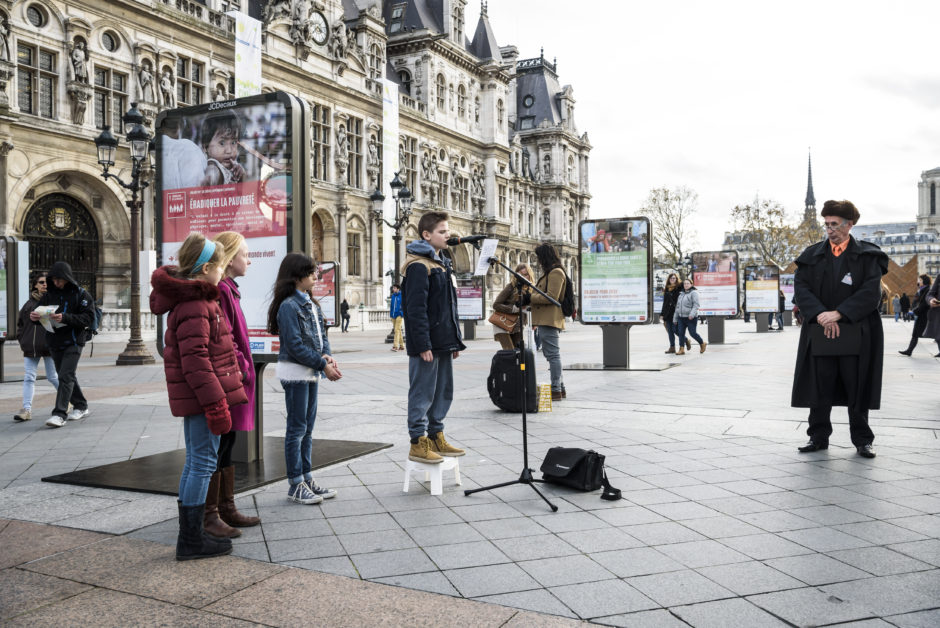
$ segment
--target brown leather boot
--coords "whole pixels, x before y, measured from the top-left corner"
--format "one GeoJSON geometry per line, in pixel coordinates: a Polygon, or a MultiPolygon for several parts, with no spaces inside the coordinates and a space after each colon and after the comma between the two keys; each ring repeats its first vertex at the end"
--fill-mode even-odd
{"type": "Polygon", "coordinates": [[[260,524],[260,517],[244,515],[237,510],[234,499],[234,465],[221,469],[220,495],[218,508],[220,517],[222,521],[231,526],[240,527],[251,527],[260,524]]]}
{"type": "Polygon", "coordinates": [[[219,510],[218,506],[219,496],[219,489],[221,473],[217,470],[211,477],[210,483],[207,493],[203,527],[206,533],[218,538],[235,538],[241,536],[241,531],[226,524],[219,516],[219,510]]]}

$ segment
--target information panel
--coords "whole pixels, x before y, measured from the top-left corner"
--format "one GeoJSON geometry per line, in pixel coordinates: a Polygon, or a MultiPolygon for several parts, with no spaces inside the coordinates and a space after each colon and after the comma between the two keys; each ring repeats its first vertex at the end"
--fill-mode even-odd
{"type": "Polygon", "coordinates": [[[747,266],[746,271],[745,296],[747,303],[747,309],[748,313],[778,312],[779,302],[778,298],[780,273],[779,268],[773,265],[765,265],[763,266],[747,266]]]}
{"type": "Polygon", "coordinates": [[[780,275],[780,289],[783,293],[785,298],[785,303],[788,310],[792,310],[795,304],[793,300],[794,294],[795,293],[794,282],[795,274],[791,273],[785,273],[780,275]]]}
{"type": "Polygon", "coordinates": [[[738,253],[733,251],[692,252],[692,277],[700,299],[699,316],[735,316],[738,312],[739,295],[738,290],[738,253]]]}
{"type": "Polygon", "coordinates": [[[471,278],[469,279],[458,279],[456,291],[457,295],[457,312],[459,320],[483,320],[485,311],[484,292],[482,282],[478,279],[471,278]]]}
{"type": "Polygon", "coordinates": [[[238,280],[241,296],[241,306],[245,315],[253,353],[274,353],[272,342],[278,339],[265,333],[268,306],[273,285],[282,258],[290,251],[309,251],[309,221],[307,179],[304,172],[309,141],[305,128],[305,104],[281,91],[229,101],[166,111],[157,117],[157,229],[159,264],[176,264],[179,246],[189,233],[198,232],[210,238],[224,231],[237,231],[245,236],[251,264],[246,275],[238,280]]]}
{"type": "Polygon", "coordinates": [[[579,223],[579,250],[580,260],[579,311],[582,322],[588,324],[608,324],[612,323],[645,324],[652,321],[652,261],[649,253],[650,233],[650,221],[644,217],[626,217],[622,218],[589,220],[579,223]]]}
{"type": "Polygon", "coordinates": [[[319,263],[316,281],[312,289],[313,296],[319,304],[324,317],[326,327],[337,327],[340,323],[337,317],[338,307],[338,275],[335,261],[319,263]]]}

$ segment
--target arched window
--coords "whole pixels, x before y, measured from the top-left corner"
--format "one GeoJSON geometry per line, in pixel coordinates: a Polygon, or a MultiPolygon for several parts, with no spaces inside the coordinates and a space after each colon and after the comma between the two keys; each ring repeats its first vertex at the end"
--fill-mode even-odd
{"type": "Polygon", "coordinates": [[[446,83],[443,74],[438,74],[436,79],[437,101],[437,105],[438,109],[444,109],[446,105],[446,83]]]}
{"type": "Polygon", "coordinates": [[[497,102],[497,125],[499,129],[503,128],[505,113],[503,101],[500,98],[497,102]]]}
{"type": "Polygon", "coordinates": [[[575,184],[576,180],[575,161],[573,156],[569,156],[568,161],[568,179],[569,183],[575,184]]]}
{"type": "Polygon", "coordinates": [[[458,109],[458,117],[462,119],[466,117],[466,90],[463,84],[460,84],[457,91],[458,109]]]}
{"type": "Polygon", "coordinates": [[[410,73],[405,70],[400,70],[398,74],[400,82],[405,93],[411,95],[411,83],[412,79],[410,73]]]}
{"type": "Polygon", "coordinates": [[[383,61],[381,48],[378,44],[374,44],[370,48],[369,63],[370,78],[377,79],[382,78],[382,65],[383,61]]]}

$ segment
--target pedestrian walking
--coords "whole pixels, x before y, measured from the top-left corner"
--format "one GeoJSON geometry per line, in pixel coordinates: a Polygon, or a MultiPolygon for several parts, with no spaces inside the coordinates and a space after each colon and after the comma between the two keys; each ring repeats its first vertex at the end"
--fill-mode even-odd
{"type": "Polygon", "coordinates": [[[316,417],[318,384],[323,375],[331,381],[338,381],[342,376],[336,361],[332,356],[321,309],[309,294],[316,281],[317,265],[313,259],[301,253],[288,253],[281,263],[273,291],[273,297],[268,313],[268,333],[279,335],[280,343],[277,366],[277,375],[284,389],[287,412],[287,425],[285,437],[285,462],[289,482],[288,501],[309,505],[337,496],[337,491],[319,486],[312,476],[312,433],[316,417]]]}
{"type": "Polygon", "coordinates": [[[900,355],[911,356],[914,349],[927,326],[928,320],[928,313],[930,310],[927,295],[932,283],[930,278],[927,274],[923,274],[918,277],[917,283],[918,287],[912,306],[912,315],[915,319],[910,342],[907,349],[899,351],[900,355]]]}
{"type": "Polygon", "coordinates": [[[150,309],[156,315],[168,314],[163,356],[170,410],[173,416],[182,417],[186,456],[181,474],[178,494],[179,528],[176,552],[176,560],[191,560],[232,553],[231,539],[211,536],[204,528],[205,501],[211,477],[217,468],[220,435],[229,432],[232,426],[231,408],[247,402],[231,332],[218,302],[220,295],[218,285],[225,273],[221,263],[225,253],[224,247],[194,232],[184,240],[177,255],[179,266],[162,266],[153,273],[151,281],[150,309]]]}
{"type": "Polygon", "coordinates": [[[457,314],[456,292],[451,259],[445,252],[449,235],[448,214],[441,212],[426,212],[418,222],[419,238],[406,246],[407,256],[400,270],[404,284],[404,299],[403,308],[409,366],[409,380],[407,426],[410,441],[409,460],[426,463],[443,463],[443,457],[457,457],[465,455],[465,451],[450,444],[444,435],[444,421],[453,399],[453,362],[466,347],[462,341],[457,314]]]}
{"type": "Polygon", "coordinates": [[[237,510],[234,498],[235,467],[232,461],[232,454],[239,432],[249,432],[255,429],[255,384],[256,378],[245,317],[240,304],[241,295],[236,279],[245,276],[251,263],[247,244],[243,235],[236,232],[229,231],[218,234],[213,240],[225,250],[219,263],[225,274],[218,285],[220,296],[219,303],[232,335],[233,347],[240,372],[247,403],[230,407],[231,429],[220,435],[216,470],[211,476],[205,502],[204,529],[210,534],[217,537],[235,538],[241,536],[240,527],[250,527],[260,524],[260,518],[243,514],[237,510]]]}
{"type": "Polygon", "coordinates": [[[401,288],[398,284],[394,284],[391,288],[392,292],[390,300],[390,304],[389,315],[393,322],[393,344],[392,351],[399,351],[405,349],[403,338],[403,317],[401,288]]]}
{"type": "MultiPolygon", "coordinates": [[[[561,331],[565,329],[564,317],[561,307],[553,304],[540,294],[533,291],[530,298],[531,302],[532,325],[538,327],[543,356],[549,362],[552,399],[556,401],[567,397],[563,379],[559,338],[561,331]]],[[[542,272],[536,286],[560,303],[566,288],[566,276],[555,248],[550,243],[542,243],[534,250],[542,272]]]]}
{"type": "MultiPolygon", "coordinates": [[[[664,352],[667,354],[672,354],[676,353],[676,349],[677,325],[674,321],[674,315],[677,301],[682,291],[682,286],[676,273],[671,273],[667,278],[666,283],[663,289],[663,302],[660,314],[662,320],[670,343],[669,348],[664,352]]],[[[691,348],[691,344],[688,340],[688,348],[691,348]]]]}
{"type": "Polygon", "coordinates": [[[698,314],[700,299],[692,279],[687,277],[683,282],[683,290],[678,297],[673,319],[676,325],[679,339],[679,348],[676,355],[684,355],[686,351],[686,346],[690,346],[691,342],[686,337],[686,332],[699,343],[701,353],[705,352],[707,344],[697,332],[698,314]]]}
{"type": "Polygon", "coordinates": [[[39,322],[30,319],[30,313],[35,310],[46,291],[47,280],[44,272],[33,271],[30,276],[30,296],[20,309],[17,320],[17,338],[24,357],[24,374],[22,398],[22,408],[14,416],[14,421],[21,422],[31,420],[32,416],[31,410],[39,362],[43,362],[47,379],[57,391],[59,384],[54,361],[47,345],[45,330],[39,322]]]}
{"type": "Polygon", "coordinates": [[[349,305],[345,297],[341,302],[340,309],[341,317],[342,321],[341,328],[341,333],[345,333],[348,332],[351,317],[349,313],[349,305]]]}
{"type": "Polygon", "coordinates": [[[741,308],[744,316],[744,321],[746,324],[750,322],[750,314],[747,308],[746,295],[742,297],[742,304],[741,308]]]}
{"type": "MultiPolygon", "coordinates": [[[[74,278],[69,263],[60,261],[54,263],[47,274],[47,292],[40,297],[39,306],[56,306],[55,312],[49,316],[54,332],[46,332],[46,339],[59,380],[55,407],[45,426],[52,428],[63,427],[68,421],[81,420],[89,415],[88,405],[77,379],[77,369],[83,348],[91,333],[89,329],[95,318],[94,299],[74,278]]],[[[41,312],[34,310],[29,314],[30,321],[39,321],[41,312]]]]}
{"type": "Polygon", "coordinates": [[[900,306],[902,314],[902,320],[907,323],[910,319],[911,301],[906,292],[902,292],[900,299],[900,306]]]}
{"type": "Polygon", "coordinates": [[[830,416],[833,405],[848,407],[851,440],[860,455],[867,458],[876,457],[872,445],[874,437],[868,423],[868,411],[880,407],[884,343],[879,307],[881,300],[881,280],[888,268],[888,257],[878,246],[856,239],[849,234],[859,218],[859,212],[851,202],[829,200],[821,211],[828,238],[805,249],[796,261],[795,301],[807,322],[801,328],[791,399],[792,406],[809,408],[808,444],[798,449],[802,453],[827,449],[832,429],[830,416]],[[847,342],[837,349],[838,355],[825,354],[831,351],[824,343],[844,335],[847,342]],[[812,340],[813,330],[821,328],[825,339],[812,340]]]}
{"type": "Polygon", "coordinates": [[[899,320],[901,315],[901,300],[899,294],[895,293],[892,298],[892,308],[894,316],[894,321],[896,324],[899,320]]]}
{"type": "MultiPolygon", "coordinates": [[[[526,314],[524,310],[520,310],[517,301],[519,280],[513,275],[492,303],[494,311],[503,314],[517,315],[517,317],[513,330],[509,332],[498,326],[493,325],[494,339],[500,343],[502,349],[511,350],[517,347],[522,338],[522,330],[525,324],[524,320],[526,314]]],[[[531,269],[527,263],[521,263],[513,270],[530,282],[534,279],[531,269]]],[[[522,295],[531,294],[531,288],[523,283],[522,295]]]]}
{"type": "MultiPolygon", "coordinates": [[[[926,317],[928,322],[924,331],[924,337],[934,339],[940,348],[940,275],[937,276],[928,290],[925,298],[928,306],[926,317]]],[[[934,357],[940,357],[939,351],[934,357]]]]}

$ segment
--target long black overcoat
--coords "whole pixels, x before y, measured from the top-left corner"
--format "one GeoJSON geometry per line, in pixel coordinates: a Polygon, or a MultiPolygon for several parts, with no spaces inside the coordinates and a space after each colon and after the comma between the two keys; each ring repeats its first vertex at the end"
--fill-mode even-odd
{"type": "MultiPolygon", "coordinates": [[[[851,404],[843,389],[837,390],[833,398],[833,405],[873,409],[880,407],[884,346],[882,323],[878,310],[882,291],[881,278],[888,270],[888,257],[877,245],[850,237],[850,242],[845,252],[847,265],[844,272],[850,272],[852,279],[851,295],[835,308],[841,313],[844,321],[862,325],[862,347],[858,362],[857,398],[851,404]]],[[[819,389],[823,386],[833,386],[836,382],[819,382],[810,348],[810,330],[818,315],[828,310],[819,297],[829,288],[823,285],[827,250],[830,246],[827,239],[807,248],[796,260],[797,268],[794,281],[794,300],[804,318],[800,331],[799,345],[794,376],[791,403],[793,407],[816,407],[820,401],[819,389]]]]}

